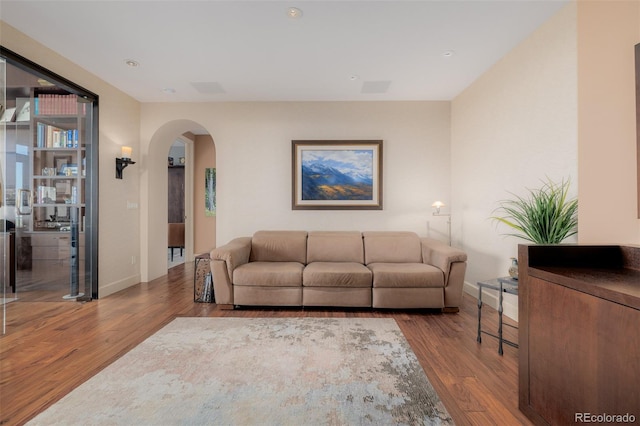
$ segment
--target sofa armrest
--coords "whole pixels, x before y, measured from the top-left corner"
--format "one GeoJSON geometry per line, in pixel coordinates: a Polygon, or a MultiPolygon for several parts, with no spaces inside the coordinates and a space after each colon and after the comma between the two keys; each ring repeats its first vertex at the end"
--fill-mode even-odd
{"type": "Polygon", "coordinates": [[[437,267],[443,271],[445,280],[445,307],[459,307],[461,303],[462,297],[467,257],[466,253],[461,250],[452,247],[435,239],[427,238],[421,238],[423,262],[437,267]]]}
{"type": "Polygon", "coordinates": [[[217,304],[233,304],[233,292],[232,288],[233,278],[233,270],[242,265],[248,263],[251,249],[251,237],[241,237],[234,239],[225,245],[213,249],[210,254],[215,299],[217,304]]]}
{"type": "Polygon", "coordinates": [[[225,262],[229,281],[232,282],[233,274],[233,270],[239,266],[248,263],[251,249],[251,237],[242,237],[234,239],[225,245],[216,248],[211,251],[210,256],[212,261],[216,260],[225,262]]]}
{"type": "Polygon", "coordinates": [[[466,262],[467,258],[466,253],[461,250],[452,247],[435,239],[427,238],[421,238],[423,262],[437,267],[443,271],[447,276],[451,269],[451,264],[455,262],[466,262]]]}

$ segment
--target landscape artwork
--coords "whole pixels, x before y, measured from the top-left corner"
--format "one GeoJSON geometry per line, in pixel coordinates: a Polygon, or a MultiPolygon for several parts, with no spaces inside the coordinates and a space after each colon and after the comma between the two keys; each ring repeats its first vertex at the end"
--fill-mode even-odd
{"type": "Polygon", "coordinates": [[[292,159],[293,165],[293,209],[381,209],[382,141],[293,141],[292,159]]]}
{"type": "Polygon", "coordinates": [[[216,168],[205,168],[205,216],[212,217],[216,215],[216,168]]]}

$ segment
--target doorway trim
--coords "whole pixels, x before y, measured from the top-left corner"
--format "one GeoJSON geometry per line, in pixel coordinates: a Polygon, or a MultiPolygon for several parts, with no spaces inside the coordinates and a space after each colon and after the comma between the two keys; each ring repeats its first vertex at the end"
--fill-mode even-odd
{"type": "Polygon", "coordinates": [[[184,197],[185,247],[184,258],[185,262],[194,261],[194,208],[193,204],[194,200],[194,170],[194,145],[195,141],[182,134],[175,139],[181,141],[185,146],[184,190],[184,197]]]}
{"type": "MultiPolygon", "coordinates": [[[[182,119],[168,122],[158,127],[153,134],[146,147],[147,155],[143,155],[141,179],[141,204],[140,208],[141,228],[141,257],[140,262],[141,282],[148,282],[154,279],[167,274],[167,235],[168,211],[167,188],[168,177],[167,162],[167,153],[175,140],[180,139],[185,142],[185,214],[187,218],[185,222],[185,261],[193,260],[194,228],[193,194],[194,160],[194,141],[182,136],[196,129],[202,130],[203,126],[191,120],[182,119]]],[[[145,147],[141,146],[143,152],[145,147]]]]}

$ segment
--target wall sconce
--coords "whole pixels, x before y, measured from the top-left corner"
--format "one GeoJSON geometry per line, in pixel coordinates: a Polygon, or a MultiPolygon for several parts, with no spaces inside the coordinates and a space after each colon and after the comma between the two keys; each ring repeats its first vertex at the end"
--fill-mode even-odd
{"type": "Polygon", "coordinates": [[[432,205],[433,208],[434,206],[435,212],[433,212],[433,216],[444,216],[448,218],[447,220],[448,230],[448,238],[449,246],[451,246],[451,214],[440,213],[440,209],[446,205],[443,202],[439,201],[435,201],[432,205]]]}
{"type": "Polygon", "coordinates": [[[132,148],[124,145],[121,149],[121,158],[116,158],[116,179],[122,179],[123,173],[123,169],[127,167],[130,164],[136,164],[131,160],[132,148]]]}

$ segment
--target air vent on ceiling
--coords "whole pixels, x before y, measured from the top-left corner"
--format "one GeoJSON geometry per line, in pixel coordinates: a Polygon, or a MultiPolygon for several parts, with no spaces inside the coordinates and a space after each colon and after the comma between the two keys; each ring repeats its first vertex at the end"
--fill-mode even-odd
{"type": "Polygon", "coordinates": [[[199,93],[206,94],[222,94],[226,92],[222,86],[217,82],[192,82],[190,83],[199,93]]]}
{"type": "Polygon", "coordinates": [[[375,94],[386,93],[390,87],[391,81],[365,81],[362,86],[361,93],[368,94],[375,94]]]}

